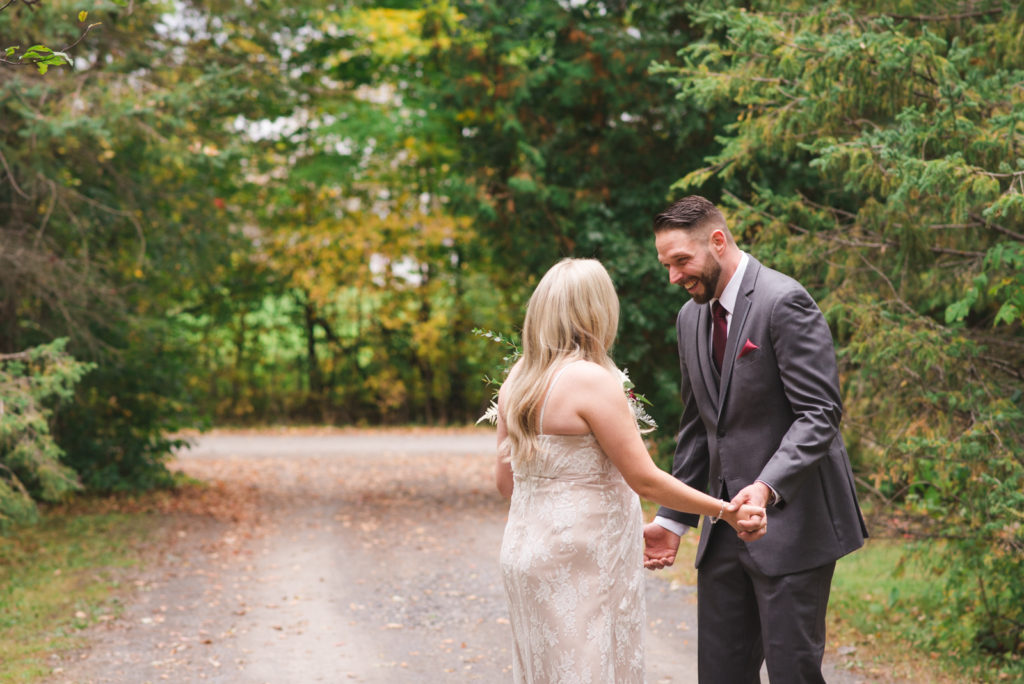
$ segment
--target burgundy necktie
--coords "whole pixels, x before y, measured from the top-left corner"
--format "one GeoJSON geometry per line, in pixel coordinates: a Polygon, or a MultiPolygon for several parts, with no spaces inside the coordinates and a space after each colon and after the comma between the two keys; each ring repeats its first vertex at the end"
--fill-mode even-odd
{"type": "Polygon", "coordinates": [[[712,305],[713,323],[713,357],[717,369],[721,373],[728,331],[727,312],[717,299],[712,305]]]}

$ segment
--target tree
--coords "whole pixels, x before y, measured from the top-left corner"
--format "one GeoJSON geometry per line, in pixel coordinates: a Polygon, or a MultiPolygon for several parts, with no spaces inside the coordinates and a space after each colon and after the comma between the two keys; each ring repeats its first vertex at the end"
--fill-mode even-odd
{"type": "Polygon", "coordinates": [[[622,322],[614,354],[617,362],[628,367],[640,391],[652,399],[657,420],[666,426],[677,422],[679,406],[673,320],[678,294],[673,293],[654,258],[650,225],[653,213],[667,202],[666,189],[708,146],[707,129],[716,117],[694,116],[671,106],[672,92],[666,83],[645,73],[652,59],[668,59],[691,34],[689,19],[677,3],[530,2],[512,3],[460,2],[457,21],[424,20],[425,35],[444,39],[445,50],[416,70],[423,76],[407,79],[422,101],[432,102],[435,137],[448,154],[434,165],[447,169],[440,190],[451,213],[469,218],[478,239],[463,256],[470,263],[485,264],[506,299],[503,308],[488,320],[483,312],[476,313],[478,327],[512,333],[522,321],[526,299],[543,272],[562,256],[598,257],[608,266],[622,300],[622,322]]]}
{"type": "Polygon", "coordinates": [[[715,130],[718,149],[674,186],[681,192],[720,192],[738,237],[762,260],[801,279],[816,294],[833,328],[839,352],[846,409],[845,432],[863,485],[888,508],[899,505],[901,521],[917,534],[947,540],[950,553],[936,570],[947,573],[950,601],[935,637],[947,648],[1013,654],[1024,642],[1024,541],[1019,512],[1024,504],[1024,390],[1020,268],[1024,237],[1024,69],[1024,12],[1017,2],[907,3],[861,2],[701,2],[691,7],[706,36],[655,68],[678,89],[681,106],[707,111],[736,110],[735,120],[715,130]]]}
{"type": "MultiPolygon", "coordinates": [[[[214,18],[187,5],[147,3],[124,10],[106,5],[95,13],[104,26],[79,47],[75,70],[35,74],[22,68],[0,70],[0,130],[4,159],[0,190],[0,351],[12,352],[66,336],[70,353],[97,366],[79,385],[75,400],[55,416],[54,433],[68,463],[91,489],[105,491],[170,482],[164,463],[176,441],[168,435],[199,420],[188,382],[194,353],[176,325],[177,315],[206,293],[220,291],[238,255],[248,249],[248,239],[232,224],[230,198],[237,190],[249,152],[247,141],[239,141],[232,124],[241,113],[286,111],[292,90],[266,70],[247,68],[256,61],[251,36],[274,46],[273,32],[304,21],[299,7],[283,12],[250,12],[250,24],[238,25],[229,10],[214,18]]],[[[27,17],[0,12],[2,34],[59,36],[79,31],[65,22],[63,9],[50,2],[27,17]]]]}
{"type": "MultiPolygon", "coordinates": [[[[325,10],[308,16],[301,48],[267,60],[293,75],[301,97],[289,115],[275,123],[256,118],[241,125],[253,148],[245,186],[233,201],[243,209],[239,218],[258,242],[250,254],[269,282],[264,301],[278,313],[277,323],[292,329],[286,346],[264,339],[253,328],[271,320],[249,316],[242,306],[224,306],[235,313],[234,358],[265,359],[271,346],[289,356],[293,370],[272,368],[255,360],[250,368],[229,368],[215,351],[204,358],[209,373],[226,380],[225,388],[258,388],[260,373],[280,373],[291,399],[276,403],[288,418],[353,421],[466,420],[483,401],[484,387],[464,392],[466,371],[445,372],[473,357],[466,347],[469,324],[457,324],[451,336],[440,334],[465,304],[458,290],[474,276],[460,255],[470,242],[465,220],[452,216],[444,207],[433,163],[441,152],[429,137],[427,105],[401,86],[407,63],[417,63],[431,48],[420,36],[424,11],[367,5],[325,10]]],[[[239,419],[259,418],[257,405],[231,397],[229,413],[239,419]]],[[[219,323],[204,319],[196,330],[205,335],[219,323]]],[[[211,310],[207,301],[194,308],[211,310]]]]}
{"type": "MultiPolygon", "coordinates": [[[[63,453],[50,434],[50,419],[54,405],[70,397],[76,384],[92,366],[77,361],[63,351],[67,340],[62,338],[21,352],[0,353],[0,532],[4,532],[13,524],[35,520],[37,513],[36,500],[54,502],[81,488],[77,474],[60,460],[63,453]]],[[[79,38],[59,52],[39,44],[23,50],[18,46],[7,46],[0,61],[0,67],[9,66],[35,65],[40,74],[46,74],[50,66],[70,64],[68,51],[80,42],[96,24],[84,28],[79,38]]],[[[16,279],[26,264],[16,257],[5,271],[7,277],[0,280],[6,286],[16,279]]],[[[28,256],[29,265],[39,267],[34,249],[25,249],[22,244],[14,253],[19,257],[28,256]]],[[[9,163],[0,149],[0,161],[7,175],[11,175],[9,163]]],[[[0,249],[0,264],[12,250],[0,249]]],[[[10,0],[0,7],[0,12],[9,9],[15,0],[10,0]]],[[[80,12],[78,21],[85,22],[88,13],[80,12]]],[[[7,298],[3,309],[10,309],[11,298],[7,298]]],[[[35,2],[26,0],[23,5],[32,6],[35,2]]]]}

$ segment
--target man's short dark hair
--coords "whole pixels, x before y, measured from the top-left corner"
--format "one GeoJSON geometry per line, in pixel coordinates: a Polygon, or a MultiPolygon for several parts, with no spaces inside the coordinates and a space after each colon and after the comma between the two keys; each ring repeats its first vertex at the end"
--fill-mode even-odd
{"type": "Polygon", "coordinates": [[[657,215],[654,221],[654,232],[658,233],[665,230],[675,229],[690,230],[702,229],[713,226],[725,229],[726,225],[724,217],[711,201],[701,196],[691,195],[678,200],[661,213],[657,215]]]}

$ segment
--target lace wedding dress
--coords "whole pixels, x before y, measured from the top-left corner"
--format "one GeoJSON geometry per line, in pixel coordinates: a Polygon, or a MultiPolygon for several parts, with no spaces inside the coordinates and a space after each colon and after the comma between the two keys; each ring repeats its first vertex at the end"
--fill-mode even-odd
{"type": "MultiPolygon", "coordinates": [[[[525,463],[513,458],[514,489],[501,551],[501,563],[514,639],[513,673],[515,682],[534,684],[642,684],[644,675],[643,631],[644,623],[642,515],[639,500],[591,434],[583,435],[540,435],[541,451],[525,463]]],[[[546,403],[540,414],[541,433],[546,403]]]]}

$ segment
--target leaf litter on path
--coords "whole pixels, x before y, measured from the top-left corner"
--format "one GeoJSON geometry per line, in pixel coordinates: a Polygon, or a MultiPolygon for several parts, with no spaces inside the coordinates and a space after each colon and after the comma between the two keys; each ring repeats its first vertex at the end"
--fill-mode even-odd
{"type": "MultiPolygon", "coordinates": [[[[196,448],[181,453],[172,467],[201,482],[137,506],[163,516],[151,563],[139,574],[123,615],[87,629],[88,649],[55,660],[54,683],[188,681],[291,683],[353,681],[374,683],[499,682],[511,679],[511,634],[497,562],[508,506],[493,487],[494,435],[484,430],[400,431],[286,431],[217,433],[198,438],[196,448]]],[[[648,576],[648,681],[678,684],[695,681],[696,617],[690,587],[672,587],[653,573],[648,576]]],[[[857,680],[840,676],[829,681],[850,683],[857,680]]]]}

